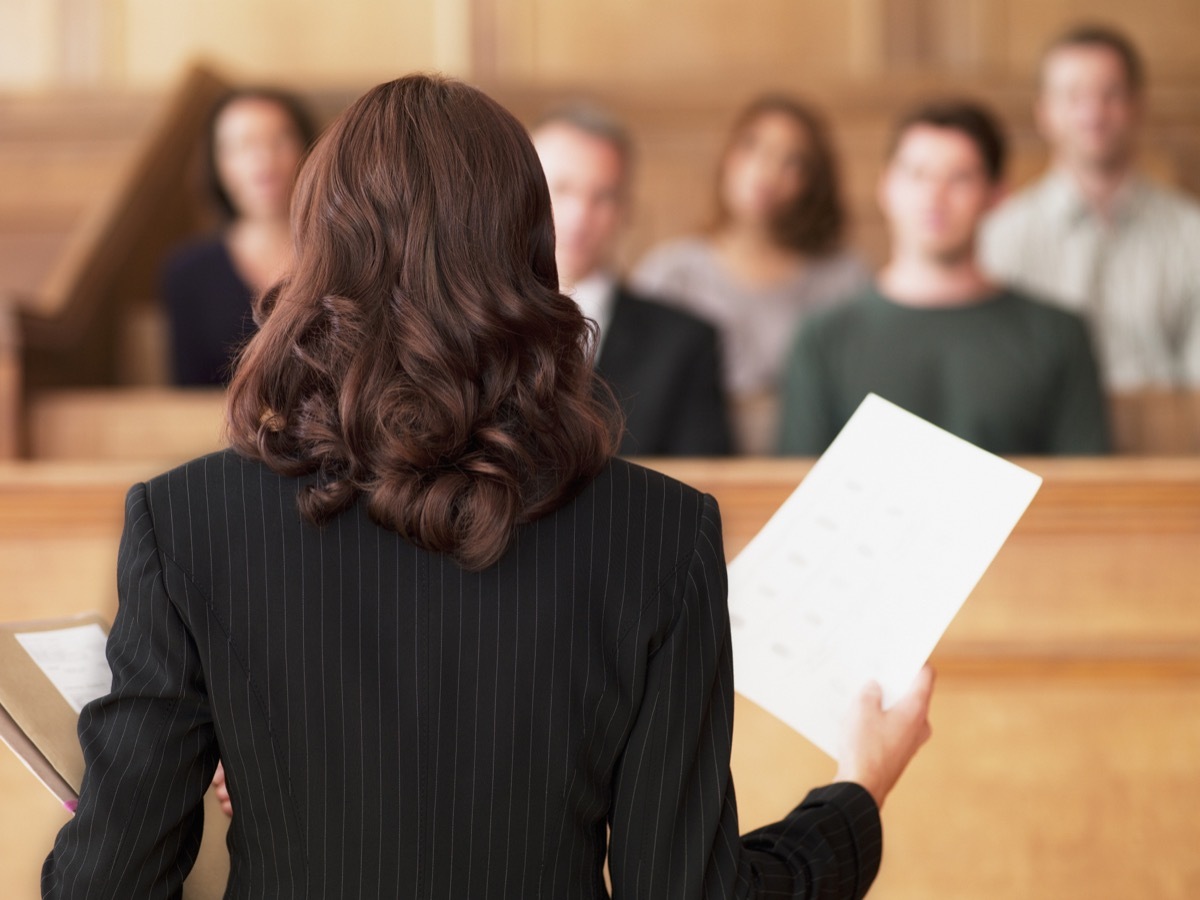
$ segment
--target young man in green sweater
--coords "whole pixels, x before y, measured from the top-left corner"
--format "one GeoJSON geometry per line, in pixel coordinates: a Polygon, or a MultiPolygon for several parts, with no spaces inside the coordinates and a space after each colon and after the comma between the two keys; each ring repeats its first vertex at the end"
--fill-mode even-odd
{"type": "Polygon", "coordinates": [[[988,280],[978,263],[976,245],[979,223],[1000,198],[1005,148],[1000,130],[990,112],[970,102],[942,102],[921,107],[900,120],[877,194],[892,237],[892,256],[872,287],[851,302],[810,318],[799,332],[785,372],[780,447],[784,454],[813,455],[823,452],[868,392],[873,392],[992,452],[1003,454],[1097,454],[1109,451],[1104,402],[1087,328],[1078,316],[988,280]]]}

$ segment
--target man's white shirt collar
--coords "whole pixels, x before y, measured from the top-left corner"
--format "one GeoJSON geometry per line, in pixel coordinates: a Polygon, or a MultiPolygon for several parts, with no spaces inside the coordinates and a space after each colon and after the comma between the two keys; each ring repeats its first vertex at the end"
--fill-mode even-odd
{"type": "Polygon", "coordinates": [[[599,327],[599,333],[596,350],[598,354],[611,320],[616,298],[616,278],[609,272],[601,271],[592,274],[577,282],[571,290],[566,292],[577,304],[584,316],[596,322],[599,327]]]}

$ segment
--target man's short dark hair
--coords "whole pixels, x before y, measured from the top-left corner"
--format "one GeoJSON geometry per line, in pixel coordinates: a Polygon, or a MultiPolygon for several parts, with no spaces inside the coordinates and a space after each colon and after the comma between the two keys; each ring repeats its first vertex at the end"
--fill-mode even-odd
{"type": "Polygon", "coordinates": [[[986,107],[976,101],[951,99],[929,102],[912,109],[898,121],[894,128],[888,156],[893,157],[904,136],[914,127],[925,126],[956,131],[965,135],[976,145],[989,180],[995,184],[1003,177],[1007,154],[1007,145],[1003,130],[996,116],[986,107]]]}
{"type": "Polygon", "coordinates": [[[609,144],[617,151],[621,159],[624,178],[628,180],[634,157],[634,146],[629,131],[617,117],[602,107],[593,104],[578,102],[554,107],[536,120],[531,130],[531,134],[543,128],[559,125],[570,127],[609,144]]]}
{"type": "Polygon", "coordinates": [[[1070,48],[1100,48],[1109,50],[1119,58],[1125,71],[1128,86],[1133,94],[1141,93],[1145,83],[1145,69],[1141,56],[1133,42],[1122,32],[1112,27],[1093,23],[1086,23],[1073,26],[1053,40],[1047,47],[1042,57],[1041,72],[1045,67],[1046,61],[1057,51],[1070,48]]]}

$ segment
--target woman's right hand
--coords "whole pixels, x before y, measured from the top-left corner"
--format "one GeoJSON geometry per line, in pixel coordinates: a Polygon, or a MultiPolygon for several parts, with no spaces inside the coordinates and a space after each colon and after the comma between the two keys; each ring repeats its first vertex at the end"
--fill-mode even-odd
{"type": "Polygon", "coordinates": [[[882,692],[878,684],[871,682],[861,693],[850,715],[835,780],[856,782],[869,791],[880,808],[913,756],[931,735],[928,713],[934,681],[934,670],[927,664],[920,672],[909,692],[888,710],[882,710],[882,692]]]}

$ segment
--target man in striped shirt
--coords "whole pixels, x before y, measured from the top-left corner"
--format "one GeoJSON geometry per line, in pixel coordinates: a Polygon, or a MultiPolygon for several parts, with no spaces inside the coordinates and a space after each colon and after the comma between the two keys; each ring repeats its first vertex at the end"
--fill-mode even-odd
{"type": "Polygon", "coordinates": [[[1200,385],[1200,205],[1181,194],[1147,182],[1136,170],[1136,137],[1144,107],[1144,75],[1138,52],[1122,34],[1100,27],[1079,27],[1053,41],[1043,60],[1036,112],[1038,127],[1052,149],[1053,167],[1039,182],[1014,197],[994,214],[983,231],[983,261],[994,277],[1025,288],[1084,315],[1091,322],[1105,384],[1114,390],[1200,385]]]}

